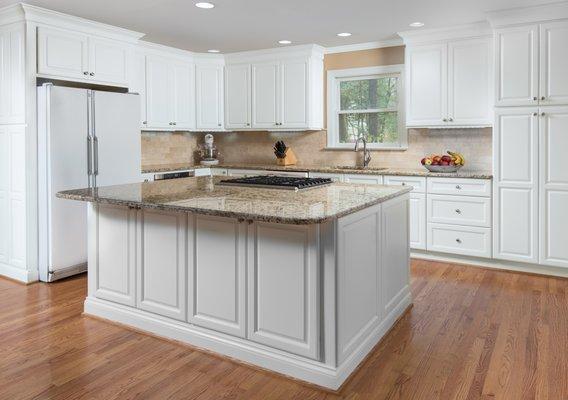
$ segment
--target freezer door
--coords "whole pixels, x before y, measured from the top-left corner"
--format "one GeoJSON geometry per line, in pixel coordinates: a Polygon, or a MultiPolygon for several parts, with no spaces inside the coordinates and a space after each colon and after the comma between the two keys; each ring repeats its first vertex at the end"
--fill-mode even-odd
{"type": "Polygon", "coordinates": [[[87,90],[50,86],[38,88],[38,175],[39,230],[40,236],[39,261],[40,279],[47,280],[48,272],[73,267],[87,262],[87,207],[85,203],[56,198],[56,193],[60,191],[88,187],[87,151],[88,147],[88,113],[87,90]]]}
{"type": "Polygon", "coordinates": [[[93,115],[94,119],[93,129],[94,141],[94,172],[96,176],[96,186],[102,186],[141,182],[141,132],[139,124],[140,116],[140,99],[138,95],[107,92],[93,91],[92,96],[94,107],[93,115]]]}

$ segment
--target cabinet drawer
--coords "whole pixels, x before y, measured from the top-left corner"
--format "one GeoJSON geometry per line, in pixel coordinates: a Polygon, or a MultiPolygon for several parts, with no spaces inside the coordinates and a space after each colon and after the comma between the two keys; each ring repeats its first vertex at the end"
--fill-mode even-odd
{"type": "Polygon", "coordinates": [[[427,246],[427,250],[448,253],[488,258],[491,257],[491,228],[471,227],[452,225],[428,223],[427,246]]]}
{"type": "Polygon", "coordinates": [[[309,177],[312,178],[328,178],[332,179],[333,182],[342,182],[342,175],[340,174],[319,173],[317,173],[319,172],[309,172],[309,177]]]}
{"type": "Polygon", "coordinates": [[[214,176],[226,176],[228,175],[228,171],[227,169],[217,168],[211,168],[211,175],[214,176]]]}
{"type": "Polygon", "coordinates": [[[451,224],[471,226],[487,227],[491,227],[491,202],[489,198],[482,197],[462,196],[430,195],[428,198],[428,222],[435,223],[451,224]]]}
{"type": "Polygon", "coordinates": [[[487,179],[466,179],[444,178],[427,178],[427,183],[428,193],[433,194],[465,195],[470,196],[476,196],[491,197],[491,180],[487,179]]]}
{"type": "Polygon", "coordinates": [[[352,174],[345,174],[344,177],[344,182],[348,183],[361,184],[379,184],[379,185],[383,184],[383,176],[379,175],[374,175],[352,174]]]}
{"type": "Polygon", "coordinates": [[[426,178],[422,177],[406,176],[384,176],[384,185],[392,185],[413,186],[413,192],[420,193],[425,193],[426,189],[426,178]]]}

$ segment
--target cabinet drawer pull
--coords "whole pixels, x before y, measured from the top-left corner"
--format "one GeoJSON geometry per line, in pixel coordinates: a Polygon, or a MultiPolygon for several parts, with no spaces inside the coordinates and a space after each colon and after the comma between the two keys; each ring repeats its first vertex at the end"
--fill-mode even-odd
{"type": "Polygon", "coordinates": [[[536,101],[539,99],[535,96],[534,98],[533,96],[533,100],[536,101]]]}
{"type": "Polygon", "coordinates": [[[543,96],[542,95],[541,100],[545,100],[545,96],[543,96]]]}
{"type": "Polygon", "coordinates": [[[448,119],[447,118],[443,118],[443,122],[448,122],[448,119]]]}
{"type": "Polygon", "coordinates": [[[403,186],[406,186],[406,183],[404,182],[403,181],[401,185],[403,186]]]}
{"type": "Polygon", "coordinates": [[[458,238],[457,237],[456,242],[459,244],[463,243],[462,242],[462,240],[458,238]]]}
{"type": "Polygon", "coordinates": [[[88,74],[91,76],[95,76],[96,75],[92,72],[88,74]]]}
{"type": "Polygon", "coordinates": [[[459,209],[457,209],[454,211],[458,214],[461,214],[463,212],[459,209]]]}
{"type": "Polygon", "coordinates": [[[546,115],[544,111],[543,113],[542,111],[541,116],[545,116],[546,115]]]}
{"type": "Polygon", "coordinates": [[[89,75],[89,72],[88,71],[84,71],[83,74],[85,75],[89,75]]]}
{"type": "Polygon", "coordinates": [[[462,189],[461,185],[456,185],[456,189],[459,190],[461,190],[462,189]]]}

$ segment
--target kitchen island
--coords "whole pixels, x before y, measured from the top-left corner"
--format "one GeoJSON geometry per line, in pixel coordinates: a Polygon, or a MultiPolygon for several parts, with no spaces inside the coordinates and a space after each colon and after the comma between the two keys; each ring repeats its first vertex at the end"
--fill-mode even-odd
{"type": "Polygon", "coordinates": [[[338,389],[341,385],[411,304],[409,276],[408,200],[411,187],[335,183],[301,191],[225,186],[218,185],[221,178],[200,177],[59,192],[58,197],[89,202],[88,298],[84,301],[86,313],[190,344],[327,388],[338,389]]]}

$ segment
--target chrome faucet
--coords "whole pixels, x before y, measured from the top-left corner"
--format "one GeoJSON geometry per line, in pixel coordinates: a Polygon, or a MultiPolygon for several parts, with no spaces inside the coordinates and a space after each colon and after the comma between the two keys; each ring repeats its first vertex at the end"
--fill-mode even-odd
{"type": "Polygon", "coordinates": [[[358,151],[359,140],[363,142],[363,166],[364,168],[368,167],[369,164],[371,160],[371,155],[370,150],[367,149],[367,141],[364,137],[360,137],[356,139],[354,151],[358,151]]]}

